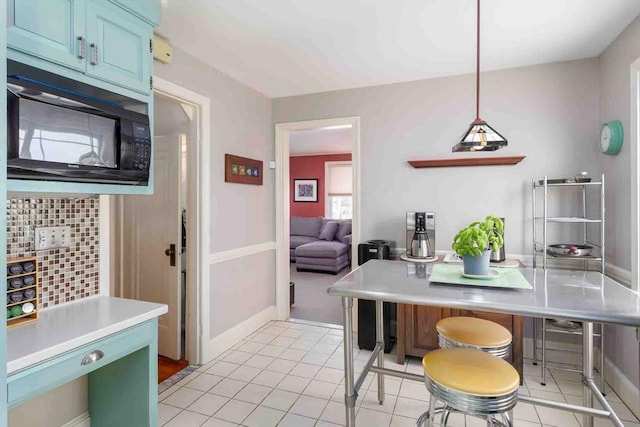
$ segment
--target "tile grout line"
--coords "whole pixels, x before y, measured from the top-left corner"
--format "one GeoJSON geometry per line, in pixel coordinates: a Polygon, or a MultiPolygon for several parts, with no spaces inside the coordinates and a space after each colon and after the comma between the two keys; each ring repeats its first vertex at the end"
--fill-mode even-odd
{"type": "MultiPolygon", "coordinates": [[[[306,356],[313,353],[313,346],[308,350],[300,351],[304,353],[300,358],[293,360],[282,358],[282,352],[277,356],[269,356],[258,354],[260,350],[250,351],[243,351],[238,349],[249,343],[268,345],[276,339],[286,333],[286,331],[294,330],[301,331],[292,334],[297,335],[296,341],[302,339],[304,334],[309,333],[314,334],[316,339],[307,341],[315,343],[314,347],[319,344],[328,344],[319,342],[330,335],[337,336],[329,333],[330,329],[323,327],[315,327],[307,325],[303,328],[291,326],[287,328],[276,328],[282,330],[276,335],[272,335],[272,339],[266,343],[258,341],[253,341],[253,339],[265,333],[266,329],[274,332],[272,328],[283,322],[271,322],[243,339],[230,350],[222,354],[217,358],[205,365],[200,367],[195,372],[196,374],[192,379],[181,385],[179,384],[182,380],[170,387],[167,391],[172,387],[177,386],[176,390],[169,394],[163,397],[163,402],[180,389],[184,388],[203,393],[185,408],[180,408],[164,403],[163,404],[167,405],[179,410],[175,415],[164,421],[166,425],[171,422],[183,412],[189,412],[198,414],[209,417],[207,421],[215,417],[217,413],[231,401],[235,401],[255,405],[251,412],[245,416],[239,425],[245,426],[244,422],[260,407],[276,410],[284,413],[278,422],[279,425],[289,414],[301,416],[315,421],[314,425],[326,422],[320,418],[331,402],[336,402],[334,398],[340,389],[344,387],[343,380],[337,383],[329,381],[325,381],[317,377],[324,368],[336,370],[342,370],[335,367],[335,359],[342,358],[340,344],[330,343],[336,348],[330,353],[319,353],[324,360],[321,362],[310,363],[302,361],[306,356]],[[296,394],[296,400],[290,405],[288,410],[284,410],[267,406],[261,406],[270,394],[277,390],[286,391],[286,390],[276,388],[288,377],[295,377],[308,381],[306,385],[298,392],[289,392],[296,394]],[[228,401],[223,405],[211,416],[193,411],[189,409],[196,401],[206,394],[210,394],[225,398],[228,401]],[[290,411],[302,397],[324,400],[324,404],[317,418],[295,413],[290,411]],[[248,386],[253,384],[270,389],[268,393],[262,397],[258,403],[244,401],[236,397],[248,386]],[[243,387],[233,393],[232,397],[218,395],[209,392],[225,379],[229,379],[244,383],[243,387]],[[203,374],[215,375],[221,378],[217,383],[206,391],[192,389],[188,387],[189,383],[203,374]],[[327,398],[304,393],[314,381],[320,383],[335,386],[333,393],[327,398]],[[282,378],[272,385],[266,386],[251,382],[263,372],[269,372],[282,374],[282,378]],[[242,367],[248,367],[259,371],[248,381],[235,379],[229,376],[242,367]],[[295,368],[301,364],[311,366],[316,369],[312,377],[290,374],[295,368]],[[268,369],[274,362],[279,360],[292,363],[292,368],[285,372],[273,371],[268,369]],[[235,366],[224,375],[219,375],[207,372],[221,362],[222,362],[235,366]],[[246,365],[247,362],[257,355],[268,357],[272,359],[268,364],[261,367],[246,365]],[[247,353],[233,362],[223,360],[235,354],[233,352],[247,353]],[[240,359],[243,362],[237,363],[240,359]],[[329,367],[328,364],[334,364],[329,367]]],[[[374,387],[375,381],[374,374],[371,378],[367,377],[361,390],[362,394],[356,409],[358,414],[362,408],[370,411],[378,413],[385,417],[389,416],[389,424],[385,423],[380,425],[387,427],[391,426],[395,417],[407,418],[406,415],[396,413],[400,399],[408,399],[423,402],[425,400],[412,397],[412,392],[408,391],[403,392],[404,378],[399,381],[397,393],[390,394],[386,393],[387,396],[393,396],[395,401],[390,413],[371,406],[363,406],[364,402],[364,398],[368,392],[375,393],[374,387]]],[[[524,372],[525,380],[522,391],[530,395],[538,393],[552,393],[561,397],[565,401],[569,401],[578,397],[570,394],[565,394],[560,386],[564,383],[570,387],[570,384],[581,384],[566,378],[557,378],[552,374],[550,375],[551,383],[557,390],[550,391],[538,388],[530,388],[529,385],[534,383],[540,377],[524,372]]],[[[531,405],[534,409],[534,413],[537,420],[514,418],[537,425],[541,427],[545,427],[548,425],[543,423],[543,417],[540,416],[539,408],[535,405],[531,405]]],[[[580,426],[580,419],[576,415],[571,413],[573,417],[576,426],[580,426]]],[[[404,370],[407,371],[414,369],[408,361],[404,365],[404,370]]],[[[361,354],[367,356],[366,350],[358,350],[355,353],[356,358],[361,354]]],[[[469,417],[464,416],[464,425],[469,425],[469,417]]],[[[294,343],[290,343],[285,349],[296,350],[290,346],[294,343]]],[[[619,398],[612,390],[608,391],[619,400],[619,398]]],[[[429,403],[424,402],[425,410],[429,403]]],[[[623,404],[625,403],[614,401],[617,403],[623,404]]],[[[525,364],[529,361],[525,359],[525,364]]],[[[192,374],[187,374],[186,378],[192,374]]],[[[304,372],[296,372],[300,374],[304,372]]]]}

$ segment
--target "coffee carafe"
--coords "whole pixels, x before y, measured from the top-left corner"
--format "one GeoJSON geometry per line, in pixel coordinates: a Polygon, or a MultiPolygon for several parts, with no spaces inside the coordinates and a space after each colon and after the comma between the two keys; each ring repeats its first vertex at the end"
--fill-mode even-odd
{"type": "Polygon", "coordinates": [[[431,253],[430,243],[427,234],[425,226],[425,219],[424,214],[416,214],[416,219],[415,231],[412,239],[411,246],[411,257],[416,258],[428,258],[431,253]]]}

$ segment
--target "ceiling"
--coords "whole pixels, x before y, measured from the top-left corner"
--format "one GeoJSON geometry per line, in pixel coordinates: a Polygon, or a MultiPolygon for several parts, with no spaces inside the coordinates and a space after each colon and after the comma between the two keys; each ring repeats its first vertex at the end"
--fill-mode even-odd
{"type": "Polygon", "coordinates": [[[295,156],[317,154],[334,154],[351,153],[351,126],[337,129],[319,129],[291,132],[290,137],[290,155],[295,156]]]}
{"type": "MultiPolygon", "coordinates": [[[[470,73],[475,70],[475,32],[476,2],[472,0],[338,0],[320,1],[298,0],[259,0],[245,1],[223,0],[162,0],[162,23],[156,31],[174,45],[271,98],[417,80],[442,76],[470,73]]],[[[481,13],[481,70],[493,70],[598,56],[640,13],[640,0],[482,0],[481,13]]]]}

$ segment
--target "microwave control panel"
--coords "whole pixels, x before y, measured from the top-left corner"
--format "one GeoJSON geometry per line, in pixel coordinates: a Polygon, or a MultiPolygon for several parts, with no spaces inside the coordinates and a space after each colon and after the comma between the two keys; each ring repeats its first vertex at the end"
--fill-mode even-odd
{"type": "Polygon", "coordinates": [[[133,122],[133,139],[134,151],[133,166],[135,170],[148,171],[150,166],[152,151],[150,132],[149,126],[133,122]]]}

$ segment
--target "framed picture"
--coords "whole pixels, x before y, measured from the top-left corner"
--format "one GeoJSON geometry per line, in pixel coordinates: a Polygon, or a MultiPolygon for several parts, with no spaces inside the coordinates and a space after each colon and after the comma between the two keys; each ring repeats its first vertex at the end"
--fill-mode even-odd
{"type": "Polygon", "coordinates": [[[294,202],[318,202],[318,179],[294,179],[294,202]]]}
{"type": "Polygon", "coordinates": [[[229,154],[225,154],[225,182],[258,185],[263,185],[263,162],[259,160],[251,159],[237,156],[229,154]]]}

